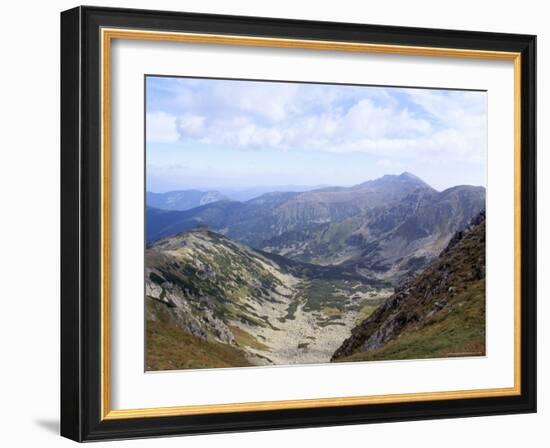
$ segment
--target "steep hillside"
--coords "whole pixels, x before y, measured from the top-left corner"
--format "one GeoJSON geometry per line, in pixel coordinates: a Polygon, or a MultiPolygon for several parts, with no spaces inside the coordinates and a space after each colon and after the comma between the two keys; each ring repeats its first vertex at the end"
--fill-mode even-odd
{"type": "Polygon", "coordinates": [[[369,284],[363,277],[339,267],[319,267],[290,260],[280,256],[260,252],[207,229],[197,229],[160,240],[146,249],[146,316],[148,323],[148,347],[152,347],[147,363],[149,370],[176,368],[161,356],[155,354],[158,350],[170,357],[172,352],[180,361],[177,368],[215,367],[227,362],[235,366],[253,364],[326,362],[356,322],[359,313],[371,310],[392,292],[378,283],[369,284]],[[175,347],[187,344],[186,351],[200,354],[200,366],[181,367],[185,357],[175,347]],[[205,356],[209,346],[213,357],[205,356]]]}
{"type": "Polygon", "coordinates": [[[457,232],[437,259],[430,264],[420,275],[411,278],[397,288],[392,296],[366,319],[353,329],[350,336],[335,352],[331,360],[340,362],[365,360],[425,358],[450,356],[481,355],[485,354],[485,215],[482,211],[464,231],[457,232]]]}
{"type": "Polygon", "coordinates": [[[204,205],[226,199],[228,199],[219,192],[215,191],[183,190],[162,193],[146,192],[146,202],[147,206],[164,210],[169,210],[182,211],[187,210],[204,205]]]}

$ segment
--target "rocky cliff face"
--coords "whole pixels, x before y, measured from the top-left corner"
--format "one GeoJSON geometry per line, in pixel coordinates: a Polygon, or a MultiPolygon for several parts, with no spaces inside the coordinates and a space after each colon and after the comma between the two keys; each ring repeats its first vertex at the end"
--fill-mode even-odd
{"type": "Polygon", "coordinates": [[[484,354],[485,346],[485,212],[480,212],[464,230],[456,232],[440,255],[422,273],[407,280],[397,287],[393,295],[366,319],[353,329],[352,333],[334,353],[332,361],[387,359],[403,359],[445,356],[476,355],[484,354]]]}

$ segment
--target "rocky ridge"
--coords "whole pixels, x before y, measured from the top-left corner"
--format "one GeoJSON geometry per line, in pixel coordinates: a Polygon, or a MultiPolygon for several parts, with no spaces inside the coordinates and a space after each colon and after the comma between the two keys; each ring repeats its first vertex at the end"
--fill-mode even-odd
{"type": "MultiPolygon", "coordinates": [[[[415,334],[416,345],[422,342],[422,338],[417,336],[430,331],[430,326],[440,325],[443,330],[441,334],[429,334],[436,341],[434,353],[426,349],[422,357],[429,357],[439,354],[451,355],[446,350],[457,351],[456,340],[460,339],[464,347],[477,347],[472,353],[484,354],[484,331],[485,295],[484,291],[485,267],[485,213],[481,212],[471,222],[466,229],[456,232],[438,258],[431,263],[421,274],[408,279],[396,288],[394,294],[381,306],[352,330],[351,334],[334,353],[332,360],[337,361],[369,359],[369,354],[375,353],[392,344],[401,346],[395,352],[398,359],[400,351],[405,350],[403,341],[415,334]],[[445,337],[454,342],[454,346],[445,347],[445,337]],[[449,325],[450,319],[455,319],[461,326],[449,325]],[[467,330],[467,336],[460,335],[467,330]],[[439,325],[446,320],[447,324],[439,325]]],[[[387,351],[380,359],[391,358],[387,351]]]]}

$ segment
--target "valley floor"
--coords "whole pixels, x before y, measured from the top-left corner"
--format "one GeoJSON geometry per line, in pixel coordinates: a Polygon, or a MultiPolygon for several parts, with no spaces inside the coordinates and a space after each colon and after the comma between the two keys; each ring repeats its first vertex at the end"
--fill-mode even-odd
{"type": "Polygon", "coordinates": [[[302,292],[297,294],[295,301],[288,306],[284,305],[271,311],[269,321],[272,325],[257,330],[255,337],[265,345],[264,349],[247,348],[249,352],[260,357],[252,356],[248,359],[254,364],[271,364],[280,365],[322,363],[329,362],[332,355],[339,346],[350,334],[353,327],[362,319],[366,317],[384,300],[391,295],[392,289],[376,290],[355,299],[357,302],[356,306],[348,306],[340,309],[323,306],[316,309],[312,309],[310,291],[312,285],[307,285],[302,292]]]}
{"type": "MultiPolygon", "coordinates": [[[[323,281],[306,281],[294,285],[295,295],[286,303],[274,303],[262,309],[267,326],[252,327],[241,322],[234,322],[230,328],[235,336],[236,344],[227,344],[196,337],[166,320],[148,320],[146,333],[147,361],[146,369],[150,371],[270,365],[286,365],[327,363],[337,348],[350,334],[352,328],[369,315],[393,293],[391,288],[376,289],[366,288],[359,282],[338,283],[323,281]],[[347,299],[341,301],[344,293],[347,299]],[[344,304],[337,309],[337,304],[344,304]],[[323,295],[317,295],[321,290],[323,295]]],[[[159,306],[151,301],[149,306],[159,306]]]]}

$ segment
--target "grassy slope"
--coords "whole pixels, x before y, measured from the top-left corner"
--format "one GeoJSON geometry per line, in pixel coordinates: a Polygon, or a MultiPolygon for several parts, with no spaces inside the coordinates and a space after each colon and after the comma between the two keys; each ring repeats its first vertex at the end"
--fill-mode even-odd
{"type": "Polygon", "coordinates": [[[338,362],[386,360],[431,358],[455,356],[485,355],[485,278],[475,283],[453,298],[452,312],[443,314],[439,313],[432,317],[419,329],[409,328],[396,339],[379,349],[368,352],[361,352],[339,359],[338,362]]]}
{"type": "Polygon", "coordinates": [[[356,318],[356,322],[359,323],[368,318],[386,299],[368,300],[361,308],[356,318]]]}
{"type": "Polygon", "coordinates": [[[148,320],[146,324],[147,371],[232,367],[242,367],[251,365],[240,350],[229,345],[205,340],[191,335],[178,327],[161,322],[148,320]]]}

